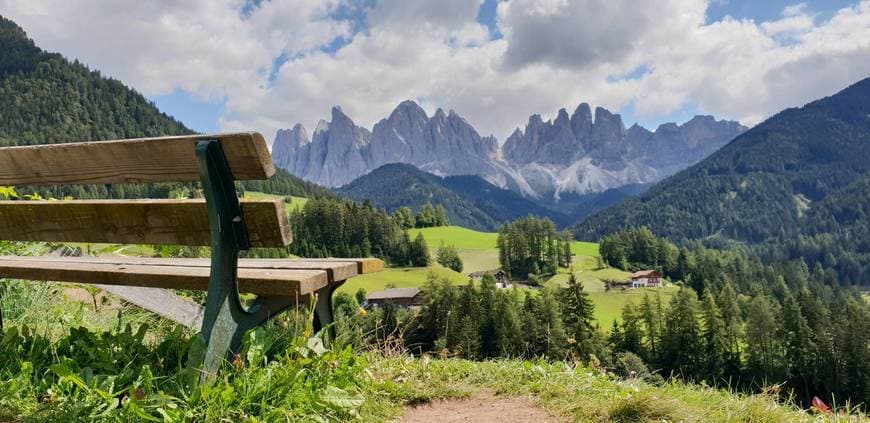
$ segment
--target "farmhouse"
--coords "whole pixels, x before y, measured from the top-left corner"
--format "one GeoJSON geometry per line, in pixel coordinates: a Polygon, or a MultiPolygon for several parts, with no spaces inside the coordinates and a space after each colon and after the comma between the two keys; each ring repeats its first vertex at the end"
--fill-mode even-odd
{"type": "Polygon", "coordinates": [[[661,281],[662,275],[659,271],[653,270],[643,270],[632,273],[631,277],[631,288],[651,287],[655,287],[657,288],[661,286],[661,281]]]}
{"type": "Polygon", "coordinates": [[[367,294],[365,308],[375,308],[382,307],[389,304],[395,306],[404,308],[419,307],[422,303],[422,291],[418,288],[392,288],[367,294]]]}
{"type": "Polygon", "coordinates": [[[486,274],[490,274],[495,278],[496,282],[496,286],[499,288],[506,288],[510,286],[510,281],[507,273],[500,269],[492,269],[494,270],[479,271],[468,274],[469,278],[475,281],[481,281],[486,274]]]}

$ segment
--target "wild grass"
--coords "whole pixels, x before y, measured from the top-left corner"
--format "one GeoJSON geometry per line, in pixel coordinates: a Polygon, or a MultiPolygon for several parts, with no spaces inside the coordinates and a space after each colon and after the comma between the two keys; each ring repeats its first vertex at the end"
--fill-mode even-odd
{"type": "Polygon", "coordinates": [[[370,370],[374,383],[390,394],[394,401],[413,403],[451,397],[464,397],[477,390],[483,389],[504,396],[519,396],[531,398],[535,404],[571,421],[592,422],[614,421],[625,422],[667,421],[706,422],[795,422],[834,421],[858,418],[855,416],[813,416],[793,406],[778,403],[775,397],[767,395],[742,395],[708,387],[672,382],[657,387],[638,380],[621,380],[597,369],[560,362],[552,363],[541,361],[500,360],[477,362],[453,359],[416,359],[407,357],[381,358],[370,358],[370,370]]]}

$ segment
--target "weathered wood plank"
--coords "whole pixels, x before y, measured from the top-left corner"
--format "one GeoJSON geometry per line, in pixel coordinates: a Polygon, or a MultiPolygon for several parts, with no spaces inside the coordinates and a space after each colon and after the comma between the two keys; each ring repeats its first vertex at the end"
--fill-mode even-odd
{"type": "Polygon", "coordinates": [[[181,297],[166,289],[130,286],[123,286],[96,284],[95,286],[120,297],[126,301],[162,316],[177,323],[197,331],[201,329],[204,308],[198,304],[181,297]]]}
{"type": "Polygon", "coordinates": [[[220,141],[234,177],[238,180],[262,180],[270,178],[276,171],[264,139],[261,134],[254,132],[212,135],[197,135],[121,140],[38,145],[0,148],[0,185],[42,185],[73,184],[143,183],[201,180],[195,149],[197,141],[216,139],[220,141]]]}
{"type": "MultiPolygon", "coordinates": [[[[206,267],[148,265],[78,262],[74,260],[44,260],[38,257],[0,257],[0,277],[7,278],[42,281],[54,281],[177,289],[208,290],[210,269],[206,267]]],[[[327,272],[323,270],[299,270],[242,268],[238,270],[239,291],[245,293],[286,296],[307,295],[328,284],[327,272]]]]}
{"type": "MultiPolygon", "coordinates": [[[[238,269],[264,269],[287,270],[322,270],[327,272],[329,283],[349,279],[358,275],[358,264],[350,259],[339,261],[321,261],[306,259],[239,259],[238,269]]],[[[210,267],[211,261],[207,258],[172,258],[168,259],[160,258],[129,257],[117,256],[87,257],[62,257],[45,256],[39,257],[40,261],[66,262],[126,265],[169,266],[202,267],[210,267]]],[[[0,259],[13,257],[11,256],[0,256],[0,259]]]]}
{"type": "Polygon", "coordinates": [[[360,274],[376,273],[382,271],[384,267],[384,263],[382,260],[375,258],[307,258],[302,260],[313,262],[330,263],[339,261],[351,261],[357,264],[358,272],[360,274]]]}
{"type": "MultiPolygon", "coordinates": [[[[207,209],[204,200],[76,200],[72,201],[0,201],[0,240],[62,242],[94,242],[134,244],[210,245],[210,234],[207,209]]],[[[284,204],[280,199],[270,200],[242,200],[242,208],[252,247],[283,247],[290,243],[291,235],[284,204]]]]}

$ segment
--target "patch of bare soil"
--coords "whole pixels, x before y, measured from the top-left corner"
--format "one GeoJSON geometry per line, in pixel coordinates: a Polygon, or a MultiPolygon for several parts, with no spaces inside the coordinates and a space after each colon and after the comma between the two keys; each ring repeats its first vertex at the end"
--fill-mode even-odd
{"type": "Polygon", "coordinates": [[[401,423],[436,422],[441,423],[478,422],[517,423],[533,422],[538,423],[559,422],[563,421],[532,405],[525,398],[500,398],[488,393],[479,393],[469,398],[443,400],[423,405],[416,406],[408,409],[403,417],[397,421],[401,423]]]}

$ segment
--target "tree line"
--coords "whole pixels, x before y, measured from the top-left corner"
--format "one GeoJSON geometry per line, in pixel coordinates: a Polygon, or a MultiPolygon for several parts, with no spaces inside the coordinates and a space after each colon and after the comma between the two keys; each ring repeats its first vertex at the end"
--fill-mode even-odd
{"type": "Polygon", "coordinates": [[[569,267],[571,262],[571,236],[569,232],[557,232],[555,224],[549,219],[531,216],[503,225],[498,234],[497,243],[501,268],[516,278],[525,278],[529,275],[554,274],[559,267],[569,267]]]}
{"type": "Polygon", "coordinates": [[[450,223],[443,205],[434,206],[428,201],[421,209],[419,213],[415,215],[410,207],[399,207],[392,215],[394,220],[402,229],[419,228],[423,228],[449,226],[450,223]]]}
{"type": "Polygon", "coordinates": [[[243,253],[250,257],[286,257],[290,255],[312,258],[337,257],[375,257],[383,259],[393,265],[401,267],[407,266],[424,267],[430,265],[431,257],[428,246],[423,236],[419,234],[412,240],[407,231],[400,227],[391,216],[367,202],[362,203],[336,198],[315,198],[307,201],[305,205],[290,212],[289,220],[293,233],[294,242],[285,248],[271,249],[256,249],[243,253]]]}

